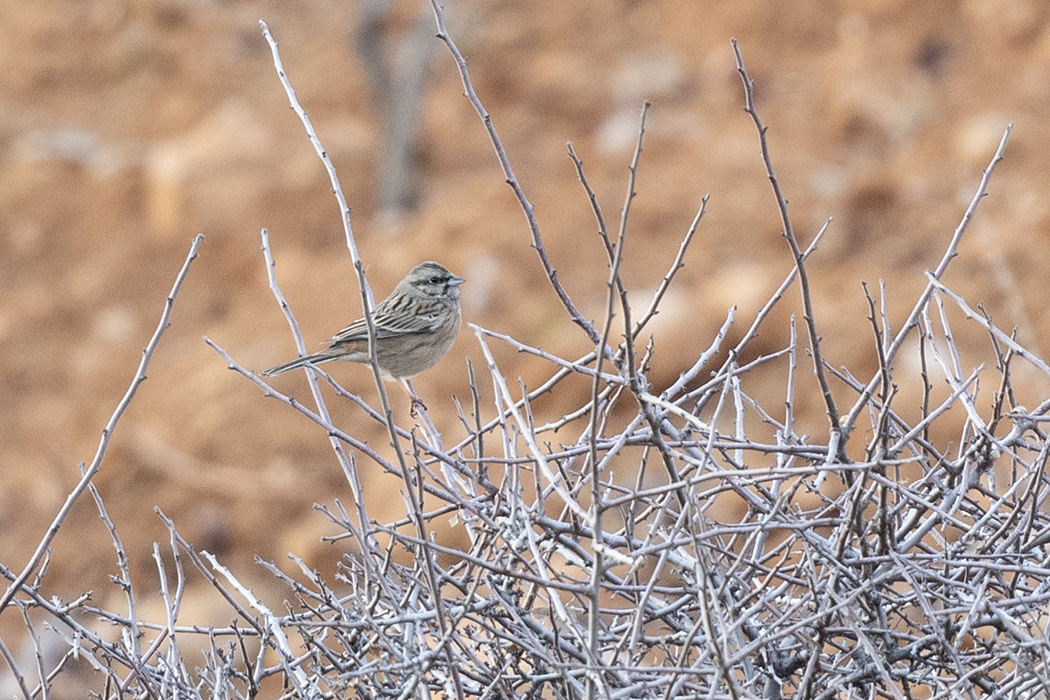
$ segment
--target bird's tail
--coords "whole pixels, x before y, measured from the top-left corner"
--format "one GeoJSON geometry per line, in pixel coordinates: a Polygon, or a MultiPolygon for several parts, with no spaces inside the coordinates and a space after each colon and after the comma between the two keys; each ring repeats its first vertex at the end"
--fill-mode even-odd
{"type": "Polygon", "coordinates": [[[336,359],[336,356],[330,355],[323,352],[305,356],[270,368],[261,373],[265,376],[271,376],[283,373],[292,370],[304,367],[308,364],[316,365],[336,359]]]}

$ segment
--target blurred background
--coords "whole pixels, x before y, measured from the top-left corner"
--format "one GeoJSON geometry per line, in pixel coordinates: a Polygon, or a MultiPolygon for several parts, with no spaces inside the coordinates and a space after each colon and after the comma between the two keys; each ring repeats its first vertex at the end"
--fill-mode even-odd
{"type": "MultiPolygon", "coordinates": [[[[586,353],[590,343],[567,319],[536,261],[524,217],[503,176],[424,0],[292,3],[256,0],[29,0],[0,7],[0,562],[20,570],[96,447],[101,430],[130,381],[195,233],[206,237],[141,391],[118,427],[97,483],[129,552],[133,574],[150,592],[157,588],[151,545],[168,537],[153,507],[174,518],[183,535],[265,590],[274,580],[251,557],[281,561],[294,551],[329,575],[343,548],[319,540],[336,530],[311,507],[351,496],[323,432],[234,373],[201,339],[208,335],[246,367],[260,370],[295,356],[294,343],[267,285],[258,231],[269,228],[280,283],[311,349],[361,313],[357,288],[328,180],[283,92],[256,20],[263,17],[280,43],[285,69],[339,173],[370,282],[381,299],[415,262],[435,258],[463,277],[465,319],[568,357],[586,353]]],[[[1015,126],[1005,157],[945,281],[1044,356],[1048,338],[1045,283],[1050,253],[1050,6],[1040,0],[857,1],[530,0],[446,0],[446,18],[536,214],[559,277],[585,315],[602,315],[607,269],[593,216],[565,147],[571,140],[610,222],[617,221],[643,100],[652,100],[623,272],[641,310],[669,266],[704,194],[712,196],[684,269],[650,330],[656,339],[652,378],[659,389],[695,361],[733,304],[739,306],[734,338],[740,335],[792,265],[743,98],[729,39],[736,36],[756,86],[756,99],[799,238],[805,245],[829,216],[835,218],[810,270],[827,359],[867,381],[877,367],[861,284],[887,280],[890,322],[900,324],[953,233],[1008,123],[1015,126]]],[[[92,588],[96,604],[120,608],[113,546],[89,498],[76,506],[56,540],[47,592],[69,598],[92,588]]],[[[463,437],[450,396],[469,402],[466,357],[484,367],[476,340],[466,326],[450,356],[414,383],[451,443],[463,437]]],[[[403,513],[399,481],[360,461],[372,515],[382,522],[403,513]]],[[[549,374],[546,365],[495,344],[503,374],[535,388],[549,374]]],[[[800,433],[827,430],[807,363],[799,387],[800,433]]],[[[793,287],[752,351],[783,348],[798,295],[793,287]]],[[[347,431],[385,449],[383,431],[355,410],[333,399],[334,421],[347,431]]],[[[330,365],[336,378],[373,401],[376,393],[367,368],[330,365]]],[[[566,388],[537,407],[555,417],[586,400],[588,387],[566,388]]],[[[302,372],[273,379],[279,390],[309,400],[302,372]]],[[[782,402],[782,379],[752,389],[771,408],[782,402]]],[[[988,346],[976,326],[955,329],[964,348],[988,346]]],[[[1046,396],[1047,377],[1030,374],[1032,392],[1046,396]]],[[[915,391],[902,393],[901,411],[918,410],[915,391]]],[[[493,415],[490,386],[481,381],[485,417],[493,415]]],[[[395,412],[407,424],[407,401],[394,391],[395,412]]],[[[186,622],[214,617],[187,604],[186,622]]],[[[916,371],[901,359],[901,382],[916,371]]]]}

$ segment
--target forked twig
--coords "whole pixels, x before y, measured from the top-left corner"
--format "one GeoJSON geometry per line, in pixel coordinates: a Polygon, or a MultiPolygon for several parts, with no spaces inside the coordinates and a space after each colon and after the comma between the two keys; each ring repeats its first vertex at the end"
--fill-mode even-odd
{"type": "MultiPolygon", "coordinates": [[[[267,271],[269,286],[291,330],[299,356],[307,354],[298,323],[280,288],[276,274],[276,264],[270,247],[268,231],[264,227],[261,231],[261,246],[267,271]]],[[[368,519],[359,477],[356,470],[348,458],[339,441],[333,434],[329,436],[330,443],[354,496],[355,504],[359,510],[362,527],[367,527],[368,519]]],[[[332,422],[328,409],[320,390],[316,373],[312,371],[306,371],[307,380],[319,415],[327,424],[332,422]]]]}
{"type": "Polygon", "coordinates": [[[404,461],[389,400],[378,363],[376,344],[376,331],[373,316],[375,301],[367,280],[363,262],[359,255],[351,223],[350,208],[344,195],[335,169],[307,114],[300,104],[284,69],[277,44],[264,20],[260,19],[259,23],[264,37],[270,47],[274,65],[291,106],[303,124],[309,140],[322,162],[328,175],[333,193],[337,200],[345,235],[345,240],[358,281],[362,302],[362,312],[367,328],[370,363],[391,440],[400,460],[404,461]]]}
{"type": "MultiPolygon", "coordinates": [[[[981,200],[986,195],[991,176],[996,166],[1002,159],[1012,128],[1012,123],[1007,125],[999,144],[989,164],[983,171],[981,181],[972,199],[954,233],[939,263],[933,272],[928,274],[928,284],[919,296],[911,312],[885,352],[887,365],[892,366],[897,354],[912,331],[919,326],[921,315],[928,304],[936,283],[941,279],[951,261],[957,254],[962,237],[967,229],[981,200]]],[[[876,373],[869,382],[843,421],[843,431],[847,437],[852,430],[857,419],[880,382],[880,374],[876,373]]]]}
{"type": "Polygon", "coordinates": [[[577,308],[562,285],[546,251],[532,204],[528,199],[512,168],[504,146],[498,134],[491,116],[486,110],[476,92],[469,74],[466,60],[447,30],[444,19],[444,12],[438,0],[430,0],[438,31],[437,35],[446,45],[454,58],[464,89],[464,93],[483,123],[489,136],[507,183],[512,189],[522,208],[532,237],[532,245],[536,251],[546,275],[559,299],[569,314],[572,321],[584,331],[594,345],[600,341],[600,335],[591,322],[587,320],[577,308]]]}
{"type": "Polygon", "coordinates": [[[838,448],[829,454],[829,459],[841,461],[845,458],[845,447],[839,413],[824,368],[824,362],[820,346],[820,338],[817,328],[803,252],[798,243],[788,211],[787,201],[782,192],[773,166],[766,135],[768,127],[763,124],[757,112],[754,101],[754,83],[748,76],[737,41],[733,38],[731,42],[736,58],[737,69],[743,82],[745,94],[745,110],[751,117],[759,134],[761,154],[777,203],[783,228],[782,234],[789,246],[797,268],[804,311],[804,318],[809,336],[814,371],[821,389],[827,417],[830,425],[831,444],[838,448]]]}
{"type": "Polygon", "coordinates": [[[71,491],[22,571],[9,586],[0,600],[0,613],[4,610],[22,586],[37,568],[73,505],[86,489],[100,469],[112,436],[117,424],[134,397],[138,388],[146,378],[146,370],[164,332],[168,327],[174,303],[192,263],[197,258],[199,245],[203,240],[203,234],[198,234],[193,240],[188,254],[168,295],[157,327],[144,349],[138,368],[129,386],[103,430],[101,438],[95,454],[75,488],[71,491]]]}
{"type": "MultiPolygon", "coordinates": [[[[722,351],[734,311],[681,378],[664,380],[649,368],[657,336],[632,360],[627,350],[645,323],[630,321],[621,269],[638,146],[617,239],[604,239],[610,262],[602,334],[614,339],[614,311],[622,308],[624,344],[611,355],[604,340],[579,360],[564,359],[531,344],[473,326],[495,394],[495,408],[487,407],[470,366],[471,407],[456,406],[465,437],[447,452],[435,428],[396,431],[406,453],[397,461],[331,424],[331,419],[279,394],[211,343],[233,369],[316,423],[328,438],[343,441],[399,479],[406,510],[382,523],[361,524],[375,544],[363,552],[348,508],[319,506],[334,529],[324,541],[349,545],[337,565],[316,567],[295,555],[290,570],[259,561],[277,589],[249,591],[243,574],[191,548],[164,515],[174,561],[153,547],[161,584],[159,620],[139,620],[145,605],[125,616],[89,604],[88,592],[66,602],[44,589],[47,560],[16,590],[40,683],[33,689],[31,660],[5,638],[0,645],[12,692],[46,699],[60,670],[74,659],[105,683],[104,698],[255,697],[272,691],[299,698],[371,697],[426,698],[706,698],[967,697],[1028,698],[1050,689],[1050,647],[1044,629],[1050,563],[1043,548],[1050,540],[1048,398],[1030,411],[1017,405],[1010,361],[1040,360],[932,275],[918,317],[920,368],[894,376],[887,295],[865,292],[878,356],[878,388],[821,359],[827,378],[860,395],[871,435],[865,460],[834,463],[847,489],[820,488],[816,482],[841,455],[842,441],[795,434],[798,413],[810,405],[826,410],[817,381],[795,386],[798,343],[792,315],[785,347],[768,317],[827,227],[810,243],[735,347],[722,351]],[[979,365],[970,372],[949,323],[948,298],[991,335],[993,363],[1001,375],[991,401],[980,396],[979,365]],[[182,564],[216,589],[234,623],[211,627],[177,623],[187,584],[182,564]],[[493,337],[531,355],[552,377],[531,392],[504,376],[488,345],[493,337]],[[67,650],[55,664],[30,612],[39,613],[67,650]],[[567,390],[573,411],[543,396],[554,387],[567,390]],[[915,380],[914,398],[897,398],[894,380],[915,380]],[[186,661],[190,644],[203,646],[204,669],[186,661]],[[945,385],[935,392],[929,372],[944,371],[945,385]],[[657,471],[660,459],[673,466],[671,483],[657,471]],[[749,347],[761,330],[774,346],[749,347]]],[[[132,575],[114,531],[118,557],[115,585],[130,588],[132,575]]],[[[339,396],[364,409],[366,422],[386,418],[334,384],[339,396]]],[[[678,268],[698,215],[661,290],[678,268]]],[[[13,584],[18,576],[0,562],[0,577],[13,584]]]]}

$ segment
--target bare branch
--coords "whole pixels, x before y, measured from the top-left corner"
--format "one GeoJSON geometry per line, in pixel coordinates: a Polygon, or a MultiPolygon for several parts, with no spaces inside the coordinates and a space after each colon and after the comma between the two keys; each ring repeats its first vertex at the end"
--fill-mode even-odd
{"type": "Polygon", "coordinates": [[[174,303],[192,263],[196,258],[204,235],[198,234],[193,240],[188,255],[179,272],[168,296],[157,327],[143,351],[142,357],[132,381],[103,430],[99,444],[95,454],[75,488],[71,491],[22,571],[11,583],[0,600],[0,613],[4,610],[42,561],[50,545],[75,502],[89,486],[94,476],[98,473],[117,424],[134,397],[138,388],[146,378],[146,370],[163,333],[168,327],[174,303]]]}
{"type": "MultiPolygon", "coordinates": [[[[532,205],[515,175],[504,147],[490,115],[484,107],[473,86],[467,67],[466,60],[451,37],[445,25],[443,9],[437,0],[430,0],[438,30],[438,38],[444,42],[453,56],[463,84],[465,95],[484,124],[507,182],[512,189],[521,206],[531,233],[533,247],[536,251],[545,273],[559,299],[568,312],[573,322],[585,332],[592,343],[598,344],[600,336],[592,323],[586,320],[574,304],[558,278],[557,273],[546,251],[532,205]]],[[[607,354],[612,352],[606,348],[607,354]]]]}
{"type": "Polygon", "coordinates": [[[820,385],[825,406],[825,410],[830,426],[831,442],[841,450],[840,454],[829,455],[829,459],[841,460],[845,458],[845,447],[839,415],[825,372],[809,285],[804,256],[797,240],[788,211],[788,204],[782,192],[774,170],[766,136],[767,128],[760,119],[754,104],[753,82],[747,74],[739,47],[735,39],[732,44],[745,92],[745,110],[751,117],[758,131],[762,158],[775,195],[783,227],[783,235],[791,250],[798,273],[804,311],[804,316],[810,340],[810,347],[816,376],[820,385]]]}
{"type": "MultiPolygon", "coordinates": [[[[933,272],[928,274],[928,284],[917,300],[910,314],[886,351],[886,362],[891,365],[912,330],[918,326],[921,315],[928,304],[935,287],[933,282],[941,279],[951,261],[957,254],[962,237],[974,215],[978,205],[987,193],[988,184],[996,166],[1002,159],[1009,136],[1012,130],[1012,124],[1008,124],[990,163],[984,170],[976,192],[955,231],[939,263],[933,272]]],[[[847,436],[852,430],[856,420],[880,380],[877,374],[871,380],[844,420],[843,429],[847,436]]]]}

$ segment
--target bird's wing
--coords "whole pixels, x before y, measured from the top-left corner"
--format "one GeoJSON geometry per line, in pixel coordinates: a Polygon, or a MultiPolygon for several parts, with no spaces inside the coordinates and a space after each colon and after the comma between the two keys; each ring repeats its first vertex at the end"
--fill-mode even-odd
{"type": "MultiPolygon", "coordinates": [[[[377,338],[384,338],[401,335],[434,331],[441,325],[444,315],[440,312],[417,314],[413,315],[385,313],[382,309],[377,309],[373,318],[377,338]]],[[[329,341],[330,344],[367,339],[367,326],[364,319],[358,319],[342,330],[329,341]]]]}
{"type": "Polygon", "coordinates": [[[429,309],[418,309],[414,314],[406,314],[402,312],[390,313],[378,308],[375,318],[377,330],[382,329],[384,335],[401,335],[405,334],[431,332],[440,327],[446,314],[440,309],[431,308],[429,309]]]}

